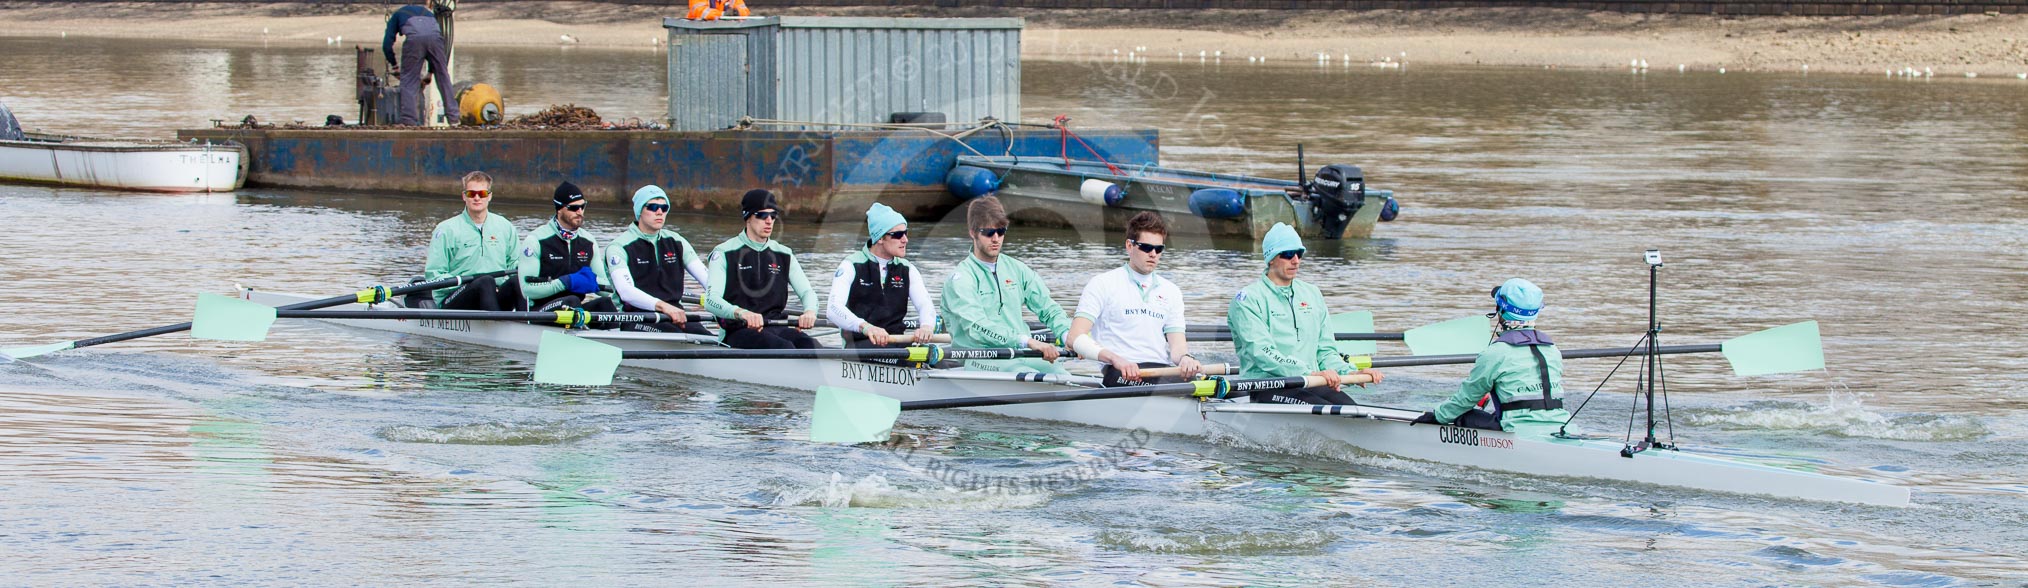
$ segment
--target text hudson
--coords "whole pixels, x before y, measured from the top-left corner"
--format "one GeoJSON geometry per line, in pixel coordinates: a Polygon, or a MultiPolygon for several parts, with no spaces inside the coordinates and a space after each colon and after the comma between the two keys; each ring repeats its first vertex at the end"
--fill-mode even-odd
{"type": "Polygon", "coordinates": [[[1480,437],[1481,430],[1471,428],[1448,426],[1441,426],[1439,430],[1440,442],[1482,447],[1506,449],[1512,448],[1513,440],[1488,436],[1480,437]]]}

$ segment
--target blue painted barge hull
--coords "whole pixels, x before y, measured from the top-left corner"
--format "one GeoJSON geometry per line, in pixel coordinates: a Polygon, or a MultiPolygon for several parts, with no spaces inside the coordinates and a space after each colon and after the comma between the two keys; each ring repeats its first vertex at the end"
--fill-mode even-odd
{"type": "MultiPolygon", "coordinates": [[[[1060,133],[1052,129],[984,130],[959,141],[916,130],[792,131],[729,130],[708,132],[568,130],[335,130],[306,129],[206,129],[178,131],[179,139],[233,140],[248,146],[247,185],[441,196],[457,193],[459,176],[480,169],[494,176],[496,197],[513,202],[546,203],[561,180],[579,185],[589,198],[621,203],[642,184],[663,186],[676,208],[700,211],[734,211],[744,190],[765,186],[781,191],[786,211],[803,220],[819,220],[834,210],[856,215],[877,198],[913,218],[943,214],[960,203],[943,185],[958,156],[980,152],[990,155],[1058,156],[1062,150],[1060,133]]],[[[1080,131],[1079,135],[1106,158],[1122,165],[1158,165],[1159,133],[1152,129],[1080,131]]]]}

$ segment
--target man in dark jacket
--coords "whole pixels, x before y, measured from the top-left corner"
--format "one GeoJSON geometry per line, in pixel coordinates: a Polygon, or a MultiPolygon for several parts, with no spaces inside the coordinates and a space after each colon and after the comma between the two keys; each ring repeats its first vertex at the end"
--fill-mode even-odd
{"type": "Polygon", "coordinates": [[[446,41],[433,14],[425,7],[418,5],[405,5],[388,17],[381,50],[388,61],[390,68],[400,79],[399,110],[399,124],[413,126],[424,124],[421,112],[422,85],[426,66],[433,76],[438,90],[442,93],[445,118],[453,124],[458,118],[455,114],[458,106],[452,93],[446,41]],[[397,35],[406,36],[399,61],[395,56],[393,45],[397,35]]]}

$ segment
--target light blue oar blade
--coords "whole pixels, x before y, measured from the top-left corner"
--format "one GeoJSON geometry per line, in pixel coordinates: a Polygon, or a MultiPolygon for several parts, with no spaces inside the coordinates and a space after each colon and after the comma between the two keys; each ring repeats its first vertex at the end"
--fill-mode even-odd
{"type": "Polygon", "coordinates": [[[1482,316],[1471,316],[1419,327],[1405,332],[1405,341],[1414,355],[1478,354],[1487,346],[1492,338],[1488,320],[1482,316]]]}
{"type": "Polygon", "coordinates": [[[66,350],[73,348],[74,342],[67,341],[61,343],[33,346],[12,348],[0,350],[0,354],[12,359],[23,359],[66,350]]]}
{"type": "MultiPolygon", "coordinates": [[[[1335,314],[1329,317],[1328,328],[1334,333],[1374,333],[1374,314],[1370,311],[1355,311],[1335,314]]],[[[1352,356],[1369,356],[1377,353],[1377,341],[1336,341],[1333,346],[1341,354],[1352,356]]]]}
{"type": "Polygon", "coordinates": [[[242,341],[264,341],[276,317],[275,308],[245,300],[214,294],[205,293],[199,295],[190,333],[193,338],[215,340],[242,341]]]}
{"type": "Polygon", "coordinates": [[[585,386],[606,386],[611,384],[614,374],[622,359],[621,349],[604,343],[552,330],[545,330],[539,343],[538,355],[533,377],[536,382],[551,384],[585,386]]]}
{"type": "Polygon", "coordinates": [[[1731,364],[1736,376],[1746,376],[1823,369],[1824,361],[1818,322],[1813,320],[1784,326],[1772,328],[1726,341],[1722,345],[1722,352],[1731,364]]]}
{"type": "Polygon", "coordinates": [[[900,412],[900,401],[885,396],[837,387],[819,386],[814,404],[810,430],[810,441],[817,442],[858,443],[885,441],[900,412]]]}

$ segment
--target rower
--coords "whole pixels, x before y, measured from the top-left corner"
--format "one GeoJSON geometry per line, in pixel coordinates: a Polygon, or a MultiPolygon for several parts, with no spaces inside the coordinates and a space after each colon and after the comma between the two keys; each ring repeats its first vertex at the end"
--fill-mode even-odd
{"type": "Polygon", "coordinates": [[[552,311],[567,307],[598,312],[614,312],[618,310],[611,298],[599,296],[600,290],[611,290],[611,281],[595,240],[583,229],[587,200],[578,187],[569,182],[562,182],[553,193],[553,202],[556,212],[550,220],[524,237],[519,250],[517,265],[526,307],[536,311],[552,311]]]}
{"type": "Polygon", "coordinates": [[[1423,413],[1416,422],[1445,424],[1482,429],[1514,431],[1517,425],[1561,426],[1570,419],[1561,398],[1562,355],[1548,336],[1534,328],[1534,322],[1543,306],[1543,291],[1526,279],[1515,278],[1507,281],[1492,291],[1496,312],[1489,313],[1494,339],[1477,357],[1470,373],[1457,392],[1430,412],[1423,413]],[[1483,401],[1487,409],[1476,408],[1483,401]]]}
{"type": "Polygon", "coordinates": [[[1256,392],[1251,397],[1253,402],[1296,404],[1353,405],[1353,400],[1339,389],[1342,375],[1356,373],[1371,375],[1373,383],[1381,382],[1382,374],[1372,369],[1356,369],[1331,347],[1336,336],[1328,326],[1329,312],[1317,286],[1296,279],[1306,250],[1295,230],[1284,223],[1276,223],[1263,239],[1262,250],[1268,266],[1261,279],[1240,290],[1229,306],[1227,319],[1241,367],[1239,379],[1251,379],[1316,375],[1325,379],[1326,387],[1256,392]]]}
{"type": "MultiPolygon", "coordinates": [[[[514,269],[516,265],[517,230],[506,218],[489,213],[492,178],[483,171],[473,171],[462,177],[464,212],[441,222],[434,229],[428,249],[425,268],[425,279],[431,281],[460,276],[514,269]]],[[[434,297],[437,308],[496,311],[519,309],[523,302],[518,279],[502,278],[472,281],[454,291],[436,290],[434,297]]]]}
{"type": "Polygon", "coordinates": [[[841,262],[834,274],[827,311],[829,320],[840,329],[847,347],[881,347],[906,344],[927,344],[934,333],[937,315],[926,285],[916,268],[905,259],[909,240],[906,219],[885,204],[873,203],[867,212],[868,245],[841,262]],[[906,330],[904,321],[910,305],[915,307],[919,326],[906,340],[898,336],[906,330]]]}
{"type": "Polygon", "coordinates": [[[1151,378],[1151,383],[1166,383],[1193,379],[1200,370],[1199,364],[1187,351],[1181,290],[1167,278],[1154,273],[1166,248],[1167,226],[1161,215],[1153,211],[1141,211],[1127,222],[1125,248],[1127,264],[1096,276],[1084,286],[1068,336],[1078,356],[1104,362],[1103,379],[1108,387],[1142,382],[1140,368],[1181,367],[1181,377],[1151,378]]]}
{"type": "Polygon", "coordinates": [[[1059,355],[1058,344],[1034,339],[1021,313],[1024,308],[1036,314],[1054,339],[1060,341],[1071,325],[1063,309],[1052,299],[1044,281],[1022,261],[1001,253],[1009,223],[1005,210],[996,197],[986,196],[973,199],[968,205],[966,222],[972,250],[944,283],[940,305],[955,347],[980,348],[1027,348],[1037,350],[1043,358],[968,362],[967,368],[994,371],[1033,371],[1064,373],[1052,364],[1059,355]]]}
{"type": "Polygon", "coordinates": [[[770,240],[780,215],[776,193],[765,188],[747,191],[741,198],[741,212],[744,223],[743,231],[716,247],[711,253],[708,268],[711,279],[705,299],[705,309],[718,317],[724,344],[741,349],[813,349],[820,345],[801,330],[814,327],[816,318],[815,296],[792,249],[770,240]],[[764,326],[765,321],[787,318],[787,298],[792,291],[805,311],[798,317],[796,326],[764,326]]]}
{"type": "Polygon", "coordinates": [[[690,323],[680,303],[684,290],[683,274],[687,272],[703,288],[709,288],[708,273],[690,243],[678,233],[665,225],[670,206],[665,192],[658,186],[648,185],[637,190],[631,199],[635,221],[626,232],[606,246],[606,273],[625,310],[631,312],[657,312],[668,316],[671,321],[660,323],[630,323],[626,328],[644,331],[679,332],[711,336],[701,325],[690,323]]]}

